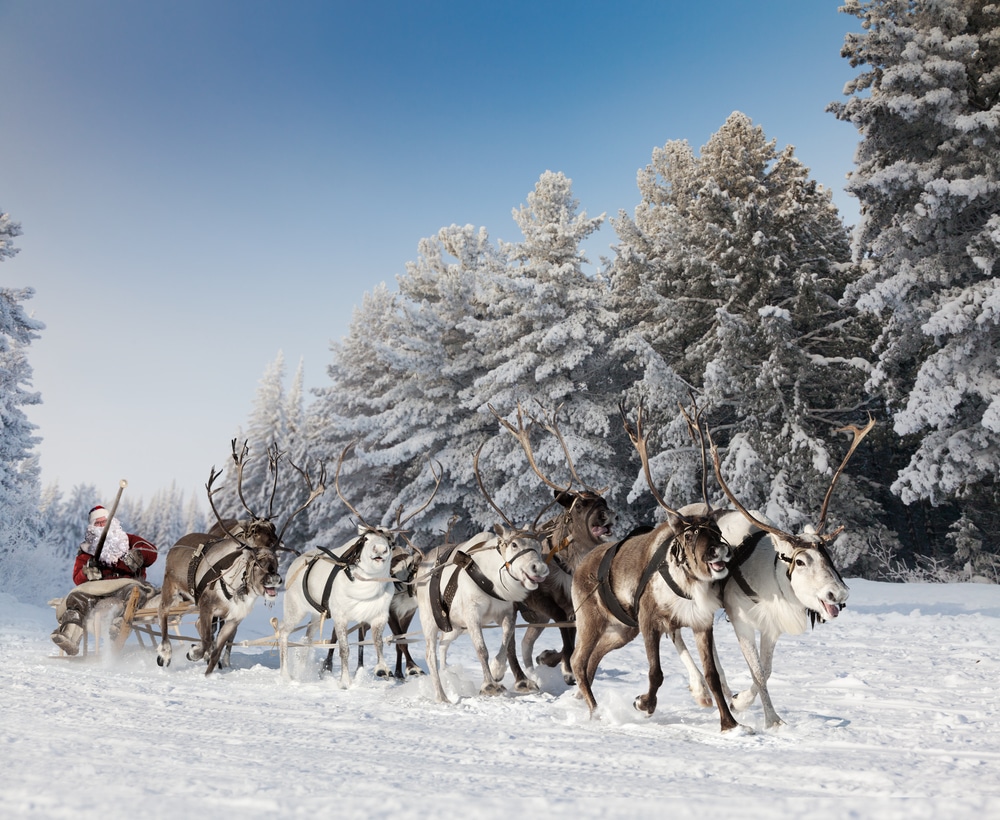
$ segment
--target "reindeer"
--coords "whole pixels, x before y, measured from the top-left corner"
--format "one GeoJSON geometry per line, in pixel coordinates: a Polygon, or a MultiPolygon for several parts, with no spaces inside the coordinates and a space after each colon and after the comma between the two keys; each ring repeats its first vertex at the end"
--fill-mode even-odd
{"type": "MultiPolygon", "coordinates": [[[[837,430],[852,433],[853,441],[842,462],[834,474],[822,505],[817,525],[796,536],[777,528],[757,513],[748,511],[732,493],[722,479],[718,449],[712,446],[714,468],[721,487],[736,509],[719,516],[719,523],[723,536],[734,548],[734,556],[729,565],[729,577],[724,581],[723,605],[751,674],[752,686],[731,700],[732,708],[741,712],[750,707],[759,693],[767,729],[784,723],[775,710],[767,687],[776,643],[781,634],[802,634],[808,624],[835,619],[845,605],[849,592],[827,549],[844,527],[824,535],[829,503],[836,483],[862,439],[874,426],[873,419],[863,429],[852,425],[837,430]]],[[[693,691],[697,685],[697,669],[691,678],[693,691]]],[[[720,669],[724,688],[728,693],[728,686],[720,669]]]]}
{"type": "Polygon", "coordinates": [[[428,551],[419,568],[417,578],[417,602],[426,645],[426,660],[438,702],[449,702],[441,681],[439,668],[445,668],[449,645],[464,632],[469,633],[482,667],[483,679],[480,695],[494,696],[506,691],[502,682],[509,658],[516,678],[515,690],[526,691],[524,674],[510,650],[514,638],[515,605],[543,582],[550,571],[540,553],[536,533],[517,529],[492,500],[486,490],[479,471],[480,446],[474,457],[473,467],[481,491],[508,526],[496,523],[493,534],[485,531],[458,545],[446,544],[428,551]],[[498,623],[502,629],[501,645],[491,663],[483,634],[483,625],[498,623]]]}
{"type": "Polygon", "coordinates": [[[615,543],[599,546],[583,559],[573,577],[572,592],[579,638],[571,663],[579,689],[592,715],[597,706],[592,687],[598,665],[607,653],[628,643],[642,632],[649,665],[649,689],[634,701],[635,708],[650,715],[656,710],[658,690],[663,680],[659,649],[661,636],[686,627],[693,629],[709,687],[717,702],[722,732],[738,726],[724,697],[720,674],[716,665],[713,630],[715,613],[721,605],[719,583],[726,575],[732,552],[723,538],[717,521],[718,513],[707,506],[702,515],[684,514],[667,506],[652,480],[643,427],[643,407],[640,401],[634,429],[630,424],[623,404],[619,407],[625,428],[640,457],[646,480],[657,503],[666,511],[666,521],[653,529],[642,528],[615,543]]]}
{"type": "MultiPolygon", "coordinates": [[[[413,659],[407,642],[402,638],[407,632],[417,609],[417,605],[414,584],[416,572],[423,557],[422,553],[410,544],[405,546],[397,544],[393,549],[390,561],[390,576],[393,580],[394,592],[390,604],[387,625],[395,639],[396,661],[394,677],[401,680],[407,677],[424,675],[424,671],[413,659]]],[[[357,652],[357,668],[363,668],[366,625],[359,625],[359,642],[357,652]]],[[[331,673],[335,649],[331,647],[323,664],[323,669],[331,673]]],[[[336,630],[331,633],[330,644],[336,644],[336,630]]]]}
{"type": "Polygon", "coordinates": [[[201,641],[186,654],[192,662],[207,657],[207,676],[221,663],[227,665],[229,651],[238,626],[251,610],[256,599],[261,596],[271,605],[275,599],[277,588],[281,583],[276,552],[291,521],[324,492],[325,469],[321,469],[318,485],[314,487],[308,471],[288,462],[305,480],[309,494],[307,500],[288,516],[280,531],[276,531],[272,518],[281,454],[276,447],[268,450],[269,465],[274,477],[267,515],[259,516],[251,510],[243,495],[243,474],[249,448],[244,441],[240,455],[236,451],[236,439],[232,440],[232,454],[236,469],[238,496],[250,518],[243,521],[222,518],[214,502],[213,485],[223,472],[213,467],[206,487],[209,503],[217,522],[209,533],[193,533],[184,536],[168,551],[158,611],[161,636],[157,664],[164,668],[171,663],[172,651],[167,625],[168,612],[178,598],[196,604],[199,611],[197,625],[201,641]]]}
{"type": "Polygon", "coordinates": [[[408,516],[402,518],[402,508],[396,511],[397,530],[369,525],[343,494],[339,482],[340,471],[347,452],[354,446],[353,442],[345,447],[339,458],[335,478],[335,485],[339,497],[358,520],[357,537],[335,550],[319,547],[298,557],[289,568],[284,603],[284,617],[277,631],[282,675],[287,679],[291,676],[287,655],[289,635],[304,617],[310,616],[306,631],[307,643],[314,640],[324,618],[332,618],[341,660],[341,686],[346,689],[352,683],[349,662],[348,629],[350,622],[358,623],[362,630],[370,626],[377,657],[375,675],[381,679],[389,676],[383,649],[383,632],[389,617],[398,579],[393,576],[391,562],[394,552],[402,548],[412,556],[412,549],[399,547],[394,536],[401,533],[403,525],[431,503],[440,483],[441,475],[435,472],[436,484],[427,502],[408,516]]]}
{"type": "MultiPolygon", "coordinates": [[[[544,475],[537,464],[530,442],[531,423],[525,427],[522,407],[518,404],[516,414],[517,426],[500,416],[493,407],[489,408],[500,424],[510,432],[520,444],[533,471],[553,492],[555,502],[564,507],[564,512],[542,525],[541,531],[546,533],[541,547],[550,571],[538,587],[514,606],[528,624],[521,639],[521,656],[526,669],[533,670],[533,647],[544,627],[539,626],[551,620],[562,623],[573,622],[575,615],[571,594],[572,576],[582,559],[610,535],[615,518],[600,490],[587,486],[578,476],[566,442],[556,423],[558,408],[552,414],[551,421],[540,422],[560,443],[571,475],[568,486],[557,485],[544,475]],[[586,488],[578,491],[572,489],[574,481],[586,488]]],[[[551,667],[560,665],[564,681],[568,686],[576,683],[570,665],[577,629],[572,626],[561,626],[562,647],[560,651],[548,650],[537,657],[539,662],[551,667]]],[[[516,668],[516,646],[512,643],[510,661],[512,668],[516,668]]],[[[526,679],[526,688],[537,688],[534,682],[526,679]]],[[[531,417],[532,423],[539,423],[537,418],[531,417]]]]}

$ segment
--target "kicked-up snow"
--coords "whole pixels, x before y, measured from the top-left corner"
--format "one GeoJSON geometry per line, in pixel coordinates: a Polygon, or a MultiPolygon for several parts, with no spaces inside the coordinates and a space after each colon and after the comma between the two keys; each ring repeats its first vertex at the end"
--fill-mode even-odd
{"type": "MultiPolygon", "coordinates": [[[[351,689],[340,689],[337,661],[332,675],[318,675],[319,652],[298,660],[296,680],[281,680],[276,649],[236,646],[232,667],[204,676],[204,663],[190,663],[179,650],[170,668],[158,668],[154,652],[130,639],[120,655],[78,660],[58,658],[48,635],[55,625],[53,612],[0,595],[0,728],[3,771],[0,800],[5,818],[179,818],[227,816],[280,818],[567,817],[579,818],[705,817],[916,818],[1000,816],[1000,586],[896,584],[852,580],[849,606],[836,621],[778,642],[770,693],[786,725],[765,732],[759,702],[736,717],[748,728],[721,735],[716,711],[695,706],[669,641],[662,648],[666,676],[657,712],[648,719],[632,709],[633,698],[645,690],[647,668],[641,639],[606,657],[594,683],[600,709],[594,720],[555,669],[540,668],[538,695],[479,697],[481,673],[469,640],[461,637],[451,648],[444,686],[457,705],[435,703],[429,677],[402,682],[377,680],[364,669],[351,689]]],[[[750,678],[729,625],[720,614],[716,629],[720,657],[734,690],[746,688],[750,678]]],[[[260,604],[241,626],[237,640],[270,636],[272,610],[260,604]]],[[[542,636],[535,651],[558,644],[554,630],[542,636]]],[[[486,639],[494,649],[500,632],[491,630],[486,639]]],[[[423,643],[416,643],[415,656],[423,664],[423,643]]]]}

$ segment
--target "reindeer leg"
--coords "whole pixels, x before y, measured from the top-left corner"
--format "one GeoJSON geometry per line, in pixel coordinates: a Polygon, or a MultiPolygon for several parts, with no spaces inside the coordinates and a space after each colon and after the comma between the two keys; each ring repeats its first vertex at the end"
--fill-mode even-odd
{"type": "MultiPolygon", "coordinates": [[[[542,632],[542,628],[534,625],[530,625],[525,628],[520,644],[521,652],[521,656],[526,670],[533,670],[534,666],[533,655],[534,646],[542,632]]],[[[541,656],[539,660],[541,663],[541,656]]]]}
{"type": "Polygon", "coordinates": [[[349,664],[350,657],[350,652],[348,638],[348,625],[346,621],[342,622],[335,618],[335,625],[337,641],[342,668],[341,669],[341,687],[345,689],[350,687],[352,680],[349,664]]]}
{"type": "Polygon", "coordinates": [[[206,655],[210,655],[214,650],[214,634],[212,628],[212,617],[210,609],[206,606],[201,609],[197,622],[197,627],[200,638],[200,644],[192,645],[186,656],[188,660],[195,661],[203,659],[206,655]]]}
{"type": "Polygon", "coordinates": [[[425,658],[434,687],[437,701],[445,704],[450,702],[443,688],[438,667],[438,649],[439,631],[436,626],[424,627],[425,647],[425,658]]]}
{"type": "Polygon", "coordinates": [[[214,646],[208,660],[208,665],[205,674],[208,675],[217,667],[220,658],[227,646],[232,640],[237,628],[238,623],[231,620],[223,622],[214,646]]]}
{"type": "Polygon", "coordinates": [[[161,638],[157,651],[157,664],[161,667],[168,667],[172,658],[172,648],[169,636],[167,623],[169,610],[173,602],[173,590],[165,579],[161,594],[158,611],[158,616],[161,638]]]}
{"type": "Polygon", "coordinates": [[[732,700],[733,708],[738,711],[744,711],[752,705],[758,694],[766,685],[762,662],[757,645],[755,628],[744,622],[734,623],[734,629],[741,650],[751,675],[751,685],[745,690],[734,696],[732,700]]]}
{"type": "Polygon", "coordinates": [[[660,646],[662,631],[647,620],[642,631],[649,669],[648,673],[649,687],[647,693],[636,698],[633,704],[634,708],[649,715],[654,714],[657,704],[657,693],[663,682],[663,675],[660,656],[660,646]]]}
{"type": "MultiPolygon", "coordinates": [[[[514,691],[521,693],[526,693],[538,691],[538,685],[526,676],[517,656],[517,647],[514,638],[514,626],[517,618],[518,610],[514,607],[509,622],[510,626],[508,631],[508,618],[504,618],[501,623],[503,627],[500,652],[492,663],[491,672],[496,681],[502,680],[508,664],[515,678],[514,691]]],[[[534,619],[534,613],[529,612],[522,612],[523,617],[534,619]]],[[[530,666],[530,653],[526,658],[526,664],[530,666]]]]}
{"type": "MultiPolygon", "coordinates": [[[[404,678],[403,669],[403,662],[405,658],[405,672],[406,676],[417,675],[423,675],[424,671],[417,665],[410,654],[409,647],[406,642],[397,641],[395,645],[396,649],[396,660],[395,677],[400,679],[404,678]]],[[[400,616],[390,610],[388,623],[392,634],[398,637],[406,634],[416,611],[414,610],[400,616]]]]}
{"type": "Polygon", "coordinates": [[[733,716],[721,685],[720,675],[716,666],[714,642],[714,628],[711,624],[706,630],[695,632],[699,652],[707,683],[716,701],[720,716],[721,731],[726,731],[735,728],[739,725],[733,716]]]}
{"type": "Polygon", "coordinates": [[[612,631],[610,626],[605,619],[596,628],[586,621],[578,618],[578,641],[572,656],[571,667],[577,681],[578,691],[585,701],[592,716],[597,707],[592,687],[600,661],[611,651],[622,646],[634,637],[634,633],[626,639],[612,631]]]}
{"type": "Polygon", "coordinates": [[[713,706],[713,700],[702,672],[697,667],[683,639],[680,628],[669,631],[670,637],[681,661],[688,673],[689,681],[689,688],[696,704],[706,708],[713,706]]]}
{"type": "Polygon", "coordinates": [[[505,617],[502,622],[502,645],[491,670],[498,681],[502,679],[508,661],[515,678],[514,691],[523,694],[539,691],[539,685],[534,681],[527,677],[518,660],[514,635],[516,616],[516,610],[513,610],[509,619],[505,617]]]}
{"type": "MultiPolygon", "coordinates": [[[[223,648],[219,657],[218,668],[226,668],[230,666],[231,656],[231,650],[234,640],[235,628],[230,639],[223,644],[223,648]]],[[[213,619],[213,628],[217,636],[219,635],[226,622],[223,618],[217,617],[213,619]]]]}
{"type": "MultiPolygon", "coordinates": [[[[335,647],[331,646],[328,650],[324,661],[323,661],[321,669],[326,672],[332,673],[333,665],[333,660],[335,651],[335,647]]],[[[330,644],[337,644],[337,637],[335,628],[331,628],[330,644]]]]}
{"type": "Polygon", "coordinates": [[[374,672],[376,678],[382,679],[386,679],[390,676],[389,669],[384,657],[384,636],[385,622],[380,623],[373,623],[370,625],[377,658],[376,665],[374,672]]]}
{"type": "Polygon", "coordinates": [[[761,682],[756,686],[759,690],[762,704],[765,714],[765,727],[770,728],[785,724],[783,720],[777,714],[773,706],[767,685],[772,669],[773,656],[776,640],[762,633],[760,639],[761,671],[761,682]]]}
{"type": "MultiPolygon", "coordinates": [[[[476,616],[468,625],[467,630],[481,664],[483,675],[483,684],[480,690],[480,695],[495,696],[506,690],[493,674],[491,667],[488,650],[482,630],[482,625],[476,612],[476,616]]],[[[501,652],[505,653],[506,647],[501,647],[501,652]]],[[[499,652],[497,658],[501,657],[499,652]]]]}
{"type": "Polygon", "coordinates": [[[363,643],[366,637],[368,625],[364,624],[358,624],[358,640],[357,663],[357,668],[360,669],[364,667],[364,650],[363,643]]]}
{"type": "Polygon", "coordinates": [[[560,627],[560,633],[563,640],[563,648],[559,659],[564,682],[571,687],[576,682],[570,666],[570,659],[574,650],[576,635],[576,627],[560,627]]]}

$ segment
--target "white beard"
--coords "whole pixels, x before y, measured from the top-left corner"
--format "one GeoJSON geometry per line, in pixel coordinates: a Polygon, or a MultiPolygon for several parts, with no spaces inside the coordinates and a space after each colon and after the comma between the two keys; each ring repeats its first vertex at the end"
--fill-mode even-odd
{"type": "MultiPolygon", "coordinates": [[[[129,550],[129,544],[128,537],[117,518],[113,518],[110,524],[100,558],[101,563],[114,566],[129,550]]],[[[81,545],[81,550],[92,556],[95,552],[102,529],[92,525],[88,525],[84,541],[81,545]]]]}

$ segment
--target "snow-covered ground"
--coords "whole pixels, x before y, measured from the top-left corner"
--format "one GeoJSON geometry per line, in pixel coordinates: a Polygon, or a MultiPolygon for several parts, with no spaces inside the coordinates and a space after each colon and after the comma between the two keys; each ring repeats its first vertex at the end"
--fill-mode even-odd
{"type": "MultiPolygon", "coordinates": [[[[853,580],[848,608],[837,621],[779,642],[770,691],[787,726],[764,732],[759,704],[737,717],[751,729],[721,735],[716,711],[697,707],[686,691],[686,678],[668,643],[663,649],[667,676],[656,715],[644,719],[630,705],[645,686],[646,664],[640,640],[606,657],[594,688],[602,709],[593,721],[554,670],[540,669],[541,694],[479,698],[479,669],[467,636],[452,646],[445,686],[459,704],[436,704],[427,677],[403,683],[377,681],[363,670],[350,690],[340,690],[336,675],[282,682],[274,649],[236,647],[232,667],[207,677],[176,648],[172,667],[160,669],[152,652],[130,640],[120,656],[83,661],[54,658],[52,611],[0,595],[0,735],[2,742],[0,801],[5,817],[87,818],[272,817],[598,817],[1000,817],[1000,586],[891,584],[853,580]]],[[[720,656],[735,689],[745,687],[749,676],[728,624],[719,620],[720,656]]],[[[237,637],[245,639],[270,635],[269,618],[281,610],[259,605],[237,637]]],[[[547,632],[536,648],[555,644],[555,633],[547,632]]]]}

